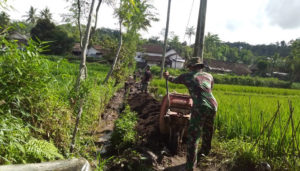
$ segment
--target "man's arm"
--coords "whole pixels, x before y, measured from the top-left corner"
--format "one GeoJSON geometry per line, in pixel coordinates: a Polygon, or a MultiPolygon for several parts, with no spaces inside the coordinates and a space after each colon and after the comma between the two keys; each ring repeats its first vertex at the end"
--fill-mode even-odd
{"type": "Polygon", "coordinates": [[[186,74],[182,74],[177,77],[169,76],[165,79],[168,79],[170,82],[178,84],[184,84],[185,82],[186,74]]]}

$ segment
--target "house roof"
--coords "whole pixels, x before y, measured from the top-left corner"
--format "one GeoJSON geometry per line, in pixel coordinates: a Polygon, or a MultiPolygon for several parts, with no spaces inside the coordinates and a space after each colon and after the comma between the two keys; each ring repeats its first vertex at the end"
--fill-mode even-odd
{"type": "MultiPolygon", "coordinates": [[[[80,43],[75,43],[73,47],[73,50],[71,51],[76,52],[81,52],[80,43]]],[[[102,51],[104,49],[99,45],[93,45],[92,47],[98,51],[102,51]]]]}
{"type": "Polygon", "coordinates": [[[160,56],[150,56],[148,55],[143,58],[147,61],[153,61],[158,62],[162,61],[162,57],[160,56]]]}
{"type": "Polygon", "coordinates": [[[163,47],[159,45],[154,45],[148,44],[150,45],[143,45],[142,47],[143,51],[149,53],[153,53],[162,54],[163,52],[163,47]]]}
{"type": "Polygon", "coordinates": [[[71,51],[77,52],[81,52],[80,43],[75,43],[73,47],[73,50],[71,51]]]}
{"type": "Polygon", "coordinates": [[[27,42],[27,37],[26,36],[21,34],[17,32],[15,32],[9,35],[10,40],[11,39],[18,40],[26,40],[27,42]]]}
{"type": "Polygon", "coordinates": [[[103,48],[99,45],[93,45],[93,48],[99,51],[103,50],[103,48]]]}
{"type": "Polygon", "coordinates": [[[204,63],[210,67],[213,68],[219,68],[219,70],[227,71],[231,71],[230,70],[234,73],[238,75],[246,75],[251,74],[251,70],[249,69],[247,65],[238,63],[233,63],[225,61],[216,60],[212,59],[204,59],[204,63]]]}

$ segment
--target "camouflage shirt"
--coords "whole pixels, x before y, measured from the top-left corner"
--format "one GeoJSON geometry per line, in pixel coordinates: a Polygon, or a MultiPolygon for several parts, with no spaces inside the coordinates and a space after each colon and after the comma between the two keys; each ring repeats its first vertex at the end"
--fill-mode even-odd
{"type": "Polygon", "coordinates": [[[184,84],[188,89],[191,96],[192,97],[194,106],[200,106],[204,105],[210,108],[215,111],[217,111],[217,106],[218,106],[217,102],[212,93],[213,84],[214,84],[213,78],[211,74],[204,72],[188,72],[190,73],[185,73],[175,78],[170,76],[168,80],[171,82],[175,83],[184,84]]]}

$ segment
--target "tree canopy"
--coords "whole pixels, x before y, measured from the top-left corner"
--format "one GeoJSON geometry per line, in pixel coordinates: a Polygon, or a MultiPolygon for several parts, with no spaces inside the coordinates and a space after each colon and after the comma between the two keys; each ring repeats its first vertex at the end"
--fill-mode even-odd
{"type": "Polygon", "coordinates": [[[74,39],[69,37],[68,37],[67,33],[61,30],[60,28],[56,27],[54,23],[53,23],[48,19],[39,19],[37,22],[36,26],[31,30],[31,35],[33,40],[40,41],[44,41],[48,42],[49,48],[48,46],[48,50],[43,53],[50,54],[62,54],[66,53],[70,51],[74,44],[74,39]]]}

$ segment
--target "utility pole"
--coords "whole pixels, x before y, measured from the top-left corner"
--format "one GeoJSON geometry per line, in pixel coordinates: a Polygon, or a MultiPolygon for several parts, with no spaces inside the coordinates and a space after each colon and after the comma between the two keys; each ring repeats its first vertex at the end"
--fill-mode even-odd
{"type": "Polygon", "coordinates": [[[170,12],[171,0],[169,0],[168,3],[167,19],[166,26],[164,41],[164,46],[162,58],[161,69],[160,78],[163,78],[163,73],[165,65],[166,52],[167,44],[168,35],[169,27],[169,20],[170,12]]]}
{"type": "Polygon", "coordinates": [[[197,28],[195,43],[194,51],[193,56],[193,57],[197,57],[201,59],[202,62],[203,60],[203,50],[204,40],[205,26],[206,12],[207,4],[207,0],[201,0],[199,11],[198,21],[197,28]]]}

